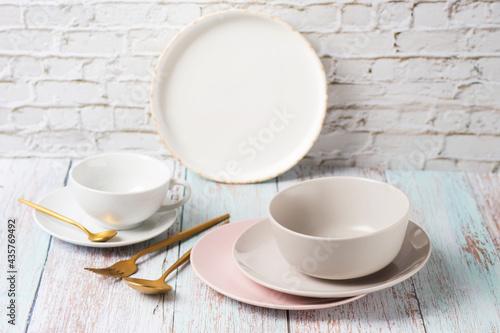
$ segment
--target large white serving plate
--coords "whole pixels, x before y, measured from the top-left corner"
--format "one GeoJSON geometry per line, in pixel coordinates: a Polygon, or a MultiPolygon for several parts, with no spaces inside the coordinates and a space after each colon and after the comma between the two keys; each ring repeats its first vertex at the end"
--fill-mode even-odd
{"type": "Polygon", "coordinates": [[[202,17],[181,30],[167,46],[159,60],[152,84],[151,100],[152,112],[157,130],[163,141],[174,157],[190,169],[204,177],[217,181],[229,183],[252,183],[275,177],[293,167],[309,150],[319,134],[325,116],[327,100],[327,84],[321,61],[305,38],[286,23],[265,14],[239,10],[230,10],[202,17]]]}

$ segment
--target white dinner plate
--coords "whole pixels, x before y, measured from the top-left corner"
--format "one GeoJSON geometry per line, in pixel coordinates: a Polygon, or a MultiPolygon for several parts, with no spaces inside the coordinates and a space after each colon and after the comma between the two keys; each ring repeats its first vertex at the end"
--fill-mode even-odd
{"type": "MultiPolygon", "coordinates": [[[[34,209],[34,219],[41,228],[53,236],[67,242],[83,246],[104,248],[113,247],[119,247],[134,244],[151,239],[164,232],[173,225],[177,217],[177,211],[173,210],[161,213],[156,213],[137,228],[126,230],[119,230],[117,235],[106,242],[92,242],[88,239],[86,234],[78,228],[34,209]]],[[[74,198],[69,188],[64,187],[51,192],[45,196],[36,204],[54,211],[80,223],[90,231],[93,232],[105,231],[107,229],[100,225],[98,221],[84,212],[74,198]]]]}
{"type": "Polygon", "coordinates": [[[158,62],[151,89],[151,105],[157,131],[172,155],[192,171],[212,180],[229,183],[246,183],[259,182],[277,176],[294,166],[309,150],[318,136],[326,113],[327,95],[327,84],[323,67],[317,55],[305,38],[286,23],[265,14],[242,10],[230,10],[205,16],[192,23],[179,32],[166,47],[158,62]]]}
{"type": "Polygon", "coordinates": [[[306,275],[297,271],[284,260],[274,240],[269,220],[265,219],[244,231],[234,245],[233,254],[236,264],[242,273],[252,280],[264,286],[277,291],[294,295],[323,298],[340,297],[348,297],[370,293],[387,288],[399,283],[415,274],[424,266],[431,254],[431,243],[426,233],[417,225],[410,221],[408,225],[404,242],[398,256],[387,266],[378,272],[361,278],[345,280],[333,280],[321,279],[306,275]]]}

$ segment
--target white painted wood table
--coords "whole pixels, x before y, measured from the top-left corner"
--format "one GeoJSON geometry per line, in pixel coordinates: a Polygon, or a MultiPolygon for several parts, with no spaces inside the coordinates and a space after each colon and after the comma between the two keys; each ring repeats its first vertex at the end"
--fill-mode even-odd
{"type": "MultiPolygon", "coordinates": [[[[168,232],[149,241],[128,247],[109,249],[87,248],[66,243],[50,236],[37,226],[32,217],[32,209],[17,202],[18,196],[36,202],[43,195],[64,185],[72,161],[61,159],[0,159],[0,206],[2,217],[0,226],[2,287],[0,332],[246,332],[253,331],[306,332],[500,332],[500,174],[470,174],[459,172],[409,171],[384,171],[354,168],[337,168],[326,165],[319,167],[304,162],[278,178],[260,184],[244,185],[226,185],[208,181],[170,161],[177,177],[185,178],[193,188],[193,197],[180,212],[178,220],[168,232]],[[433,243],[433,253],[427,265],[413,277],[391,288],[371,294],[355,302],[339,307],[314,311],[291,311],[273,310],[247,305],[223,296],[205,285],[187,264],[167,281],[176,289],[164,296],[142,295],[119,280],[99,276],[84,270],[83,267],[105,267],[181,230],[228,212],[234,221],[265,216],[267,203],[276,192],[302,180],[330,175],[353,175],[386,181],[400,188],[408,194],[413,204],[411,219],[427,231],[433,243]],[[15,327],[8,324],[7,268],[8,218],[16,220],[16,256],[17,274],[15,327]]],[[[137,277],[156,278],[196,242],[198,236],[170,248],[141,258],[137,277]]]]}

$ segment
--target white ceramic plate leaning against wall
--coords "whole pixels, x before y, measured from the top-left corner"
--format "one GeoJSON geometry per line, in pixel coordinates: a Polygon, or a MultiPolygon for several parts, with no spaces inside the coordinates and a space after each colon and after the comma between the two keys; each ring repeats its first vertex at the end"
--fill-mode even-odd
{"type": "Polygon", "coordinates": [[[153,115],[158,133],[173,156],[191,170],[209,179],[229,183],[252,183],[275,177],[293,167],[309,150],[320,132],[326,111],[327,85],[324,71],[320,60],[306,39],[287,24],[268,15],[249,11],[231,10],[202,17],[180,31],[168,45],[159,60],[152,84],[151,101],[153,115]]]}

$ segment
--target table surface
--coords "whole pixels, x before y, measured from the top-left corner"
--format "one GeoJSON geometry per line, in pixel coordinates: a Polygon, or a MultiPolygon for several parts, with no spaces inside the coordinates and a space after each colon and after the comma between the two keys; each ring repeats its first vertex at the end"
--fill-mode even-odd
{"type": "MultiPolygon", "coordinates": [[[[149,241],[127,247],[104,249],[76,246],[52,237],[38,227],[32,217],[32,209],[19,203],[19,197],[35,202],[48,192],[64,186],[72,161],[65,159],[0,159],[0,209],[4,216],[0,224],[2,289],[7,288],[7,220],[16,219],[17,282],[16,307],[16,327],[10,327],[4,310],[9,298],[2,292],[0,331],[55,332],[156,332],[160,331],[191,332],[246,332],[251,331],[330,332],[500,332],[500,174],[485,174],[433,171],[400,171],[334,167],[327,165],[318,166],[304,162],[281,176],[263,183],[247,185],[227,185],[209,181],[185,169],[174,161],[168,160],[177,177],[184,178],[192,185],[193,197],[179,212],[179,218],[169,231],[149,241]],[[413,277],[393,287],[369,295],[349,304],[333,308],[310,311],[287,311],[262,308],[245,304],[223,296],[203,283],[188,265],[169,277],[168,281],[175,289],[168,294],[151,296],[138,293],[117,279],[102,277],[86,271],[82,267],[105,267],[173,234],[225,213],[230,213],[232,221],[266,216],[266,204],[276,192],[298,182],[311,178],[340,175],[359,176],[388,182],[403,190],[410,198],[413,206],[410,218],[425,229],[432,241],[433,252],[426,266],[413,277]]],[[[180,256],[195,244],[199,236],[141,258],[137,277],[155,279],[180,256]]]]}

